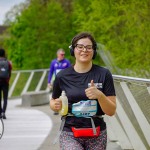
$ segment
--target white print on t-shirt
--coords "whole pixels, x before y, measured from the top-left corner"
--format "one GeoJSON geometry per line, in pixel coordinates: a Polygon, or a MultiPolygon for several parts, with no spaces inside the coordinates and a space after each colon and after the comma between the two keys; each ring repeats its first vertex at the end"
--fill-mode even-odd
{"type": "Polygon", "coordinates": [[[95,100],[83,100],[81,101],[80,101],[77,103],[72,104],[72,113],[77,117],[87,117],[96,115],[97,111],[97,101],[95,100]]]}
{"type": "Polygon", "coordinates": [[[56,69],[56,74],[62,70],[63,69],[56,69]]]}
{"type": "Polygon", "coordinates": [[[60,62],[54,64],[55,69],[56,68],[59,67],[64,67],[64,69],[67,65],[66,61],[65,63],[58,63],[60,62]]]}
{"type": "Polygon", "coordinates": [[[58,67],[59,66],[56,62],[54,65],[54,67],[58,67]]]}
{"type": "Polygon", "coordinates": [[[65,67],[67,66],[67,63],[63,63],[62,66],[65,67]]]}
{"type": "MultiPolygon", "coordinates": [[[[95,83],[93,84],[97,87],[95,88],[103,88],[103,87],[102,83],[95,83]]],[[[88,87],[91,87],[91,83],[88,83],[88,87]]]]}

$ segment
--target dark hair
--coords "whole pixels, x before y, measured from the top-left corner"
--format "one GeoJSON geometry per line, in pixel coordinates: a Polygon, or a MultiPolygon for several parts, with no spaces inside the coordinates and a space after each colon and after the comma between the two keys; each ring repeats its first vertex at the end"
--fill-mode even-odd
{"type": "Polygon", "coordinates": [[[83,38],[89,38],[91,41],[93,45],[93,48],[96,52],[97,46],[96,42],[94,38],[90,33],[86,32],[83,32],[78,34],[72,39],[71,43],[73,50],[75,48],[78,41],[79,40],[83,38]]]}
{"type": "Polygon", "coordinates": [[[0,57],[5,57],[5,50],[2,48],[0,48],[0,57]]]}

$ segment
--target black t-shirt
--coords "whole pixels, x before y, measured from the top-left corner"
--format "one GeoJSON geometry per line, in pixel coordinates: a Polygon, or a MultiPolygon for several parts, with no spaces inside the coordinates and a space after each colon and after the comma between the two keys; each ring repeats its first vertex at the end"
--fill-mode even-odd
{"type": "MultiPolygon", "coordinates": [[[[108,69],[96,65],[92,65],[92,66],[91,70],[85,73],[79,73],[75,71],[73,66],[72,66],[61,71],[57,74],[54,83],[52,97],[53,99],[59,98],[60,95],[63,90],[65,91],[68,98],[69,108],[69,113],[71,113],[72,109],[72,104],[75,103],[76,103],[82,100],[88,100],[88,98],[85,93],[85,89],[87,89],[92,79],[94,82],[94,83],[100,91],[101,91],[107,96],[115,96],[115,90],[112,75],[108,69]]],[[[91,127],[91,120],[88,118],[77,117],[73,116],[73,117],[68,116],[66,119],[65,126],[64,130],[73,126],[76,127],[91,127]]],[[[106,125],[103,119],[101,118],[94,117],[93,119],[96,126],[101,126],[101,130],[106,128],[106,125]]],[[[99,104],[98,105],[97,115],[99,116],[104,115],[104,113],[101,108],[99,104]]]]}

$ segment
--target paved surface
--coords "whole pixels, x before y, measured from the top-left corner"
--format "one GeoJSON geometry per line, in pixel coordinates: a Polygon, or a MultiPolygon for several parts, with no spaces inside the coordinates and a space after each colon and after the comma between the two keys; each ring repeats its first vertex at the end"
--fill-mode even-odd
{"type": "MultiPolygon", "coordinates": [[[[49,105],[45,105],[33,107],[22,107],[21,104],[21,99],[17,99],[13,100],[9,100],[8,102],[8,106],[6,114],[7,119],[3,120],[5,128],[3,137],[0,140],[0,150],[59,150],[59,145],[58,143],[54,145],[53,146],[53,142],[59,129],[60,125],[60,116],[58,115],[53,115],[53,112],[50,110],[49,105]]],[[[108,143],[107,150],[121,150],[120,146],[115,142],[112,142],[108,141],[108,143]]]]}

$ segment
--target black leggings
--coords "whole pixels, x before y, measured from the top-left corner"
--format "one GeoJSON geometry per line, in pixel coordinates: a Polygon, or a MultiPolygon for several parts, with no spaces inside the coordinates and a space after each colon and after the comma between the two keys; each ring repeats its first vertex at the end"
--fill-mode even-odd
{"type": "Polygon", "coordinates": [[[6,112],[7,104],[8,94],[9,84],[6,82],[1,82],[0,85],[0,113],[5,113],[6,112]],[[2,99],[2,97],[4,101],[3,106],[2,108],[2,102],[1,104],[2,99]]]}

